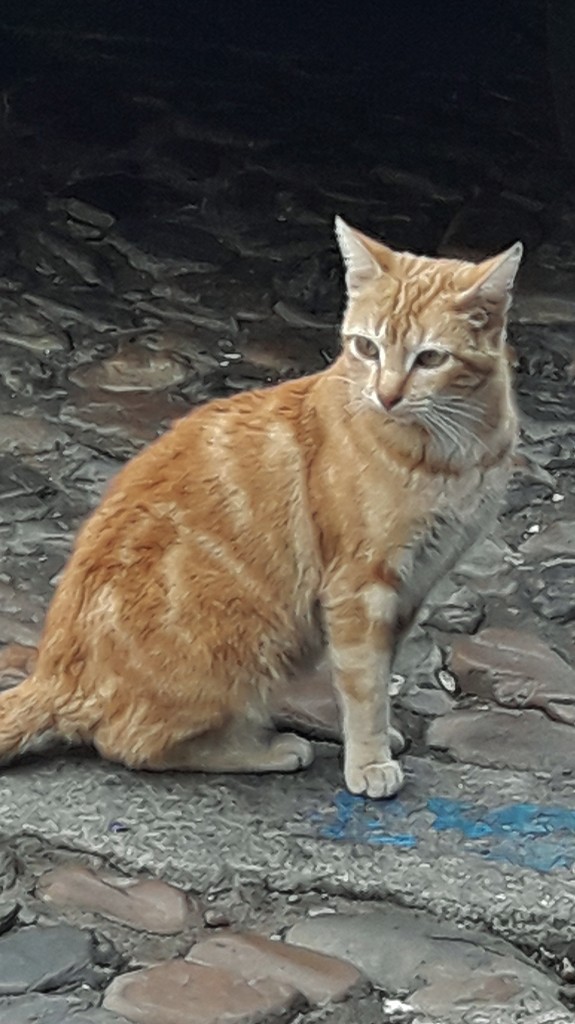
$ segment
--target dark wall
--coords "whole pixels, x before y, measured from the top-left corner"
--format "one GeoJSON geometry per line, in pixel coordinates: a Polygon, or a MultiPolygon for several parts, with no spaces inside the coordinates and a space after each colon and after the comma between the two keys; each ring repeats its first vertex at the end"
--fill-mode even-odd
{"type": "Polygon", "coordinates": [[[342,62],[343,67],[369,68],[376,76],[392,74],[396,66],[435,69],[440,74],[473,71],[479,75],[497,76],[498,69],[512,58],[513,44],[530,36],[541,41],[545,7],[544,0],[483,0],[479,3],[450,0],[318,0],[197,0],[93,0],[89,4],[78,0],[2,0],[0,25],[22,32],[9,32],[16,50],[33,30],[47,34],[73,32],[122,34],[168,40],[183,45],[232,45],[270,52],[323,57],[342,62]]]}

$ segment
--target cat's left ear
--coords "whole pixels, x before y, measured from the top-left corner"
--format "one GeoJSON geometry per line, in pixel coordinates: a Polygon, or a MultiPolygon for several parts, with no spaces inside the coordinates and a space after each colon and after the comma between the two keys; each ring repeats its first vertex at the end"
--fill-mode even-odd
{"type": "Polygon", "coordinates": [[[516,275],[523,255],[523,245],[519,241],[510,248],[497,256],[478,264],[475,270],[475,281],[457,297],[456,304],[462,310],[476,308],[481,309],[488,313],[495,309],[506,312],[511,300],[511,294],[516,275]]]}
{"type": "Polygon", "coordinates": [[[351,227],[340,217],[336,215],[335,222],[336,236],[346,269],[346,284],[348,293],[350,297],[357,295],[363,288],[391,269],[393,262],[393,252],[385,246],[351,227]]]}

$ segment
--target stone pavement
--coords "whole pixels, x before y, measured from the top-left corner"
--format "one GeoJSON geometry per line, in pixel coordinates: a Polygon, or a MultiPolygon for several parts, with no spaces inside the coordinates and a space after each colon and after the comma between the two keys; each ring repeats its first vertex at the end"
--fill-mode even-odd
{"type": "MultiPolygon", "coordinates": [[[[0,774],[0,1024],[206,1024],[267,1021],[375,1024],[379,1021],[565,1024],[575,1021],[575,629],[575,266],[573,173],[554,132],[538,31],[526,32],[511,71],[480,87],[464,74],[445,84],[420,75],[416,103],[401,81],[387,81],[375,106],[366,71],[294,58],[176,46],[135,37],[80,31],[51,35],[32,18],[2,44],[19,46],[20,73],[6,77],[0,125],[0,539],[0,643],[33,645],[75,531],[118,467],[180,412],[205,399],[322,368],[335,352],[343,281],[331,230],[335,212],[396,246],[429,253],[485,255],[521,237],[528,247],[510,332],[516,356],[524,465],[513,482],[497,529],[438,590],[396,666],[396,714],[408,739],[406,788],[391,802],[362,801],[343,790],[337,713],[329,680],[319,675],[298,682],[278,703],[277,720],[313,736],[318,758],[309,771],[293,777],[205,777],[132,773],[79,750],[23,761],[0,774]]],[[[27,651],[7,649],[14,683],[26,667],[27,651]]]]}

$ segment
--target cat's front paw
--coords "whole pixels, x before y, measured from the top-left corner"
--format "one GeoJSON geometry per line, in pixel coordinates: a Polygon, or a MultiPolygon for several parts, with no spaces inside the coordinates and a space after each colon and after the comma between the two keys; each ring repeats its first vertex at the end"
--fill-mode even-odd
{"type": "Polygon", "coordinates": [[[397,793],[404,783],[404,776],[401,767],[397,761],[390,760],[382,763],[373,763],[362,766],[346,766],[345,777],[347,787],[352,794],[363,795],[376,799],[390,797],[397,793]]]}

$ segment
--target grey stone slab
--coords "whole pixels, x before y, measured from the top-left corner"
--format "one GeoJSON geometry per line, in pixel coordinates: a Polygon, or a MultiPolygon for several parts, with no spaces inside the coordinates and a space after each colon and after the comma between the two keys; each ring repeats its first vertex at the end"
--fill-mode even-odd
{"type": "Polygon", "coordinates": [[[350,915],[328,914],[302,920],[289,929],[287,937],[290,942],[349,961],[366,974],[373,984],[390,994],[407,998],[409,1004],[419,1010],[457,1019],[463,1009],[511,1004],[521,1008],[527,996],[542,1009],[559,1010],[558,982],[522,958],[510,944],[475,931],[454,928],[425,914],[388,905],[381,912],[350,915]]]}
{"type": "MultiPolygon", "coordinates": [[[[451,667],[463,691],[493,700],[503,706],[521,708],[531,707],[543,710],[551,718],[571,725],[575,725],[575,670],[542,640],[528,631],[499,628],[486,628],[473,637],[460,637],[453,642],[451,654],[451,667]]],[[[523,722],[533,721],[525,718],[523,722]]]]}
{"type": "Polygon", "coordinates": [[[490,711],[468,711],[459,709],[434,721],[427,731],[427,741],[431,747],[446,750],[458,760],[484,766],[490,766],[508,769],[574,772],[575,768],[575,735],[572,725],[550,720],[535,710],[511,711],[496,710],[490,711]]]}
{"type": "Polygon", "coordinates": [[[77,1009],[76,1004],[77,1000],[68,996],[56,995],[44,995],[35,993],[8,999],[0,999],[0,1024],[127,1024],[126,1019],[100,1008],[77,1009]]]}
{"type": "Polygon", "coordinates": [[[8,933],[0,938],[0,995],[12,995],[33,991],[48,991],[92,978],[92,959],[93,941],[90,934],[67,925],[56,925],[52,927],[33,926],[8,933]]]}
{"type": "Polygon", "coordinates": [[[561,519],[547,526],[541,531],[530,536],[520,548],[530,559],[536,562],[541,558],[548,559],[553,556],[562,554],[575,557],[575,521],[571,519],[561,519]]]}
{"type": "Polygon", "coordinates": [[[32,994],[13,999],[0,999],[0,1024],[62,1024],[70,1008],[68,1000],[63,996],[48,996],[37,994],[32,994]]]}

